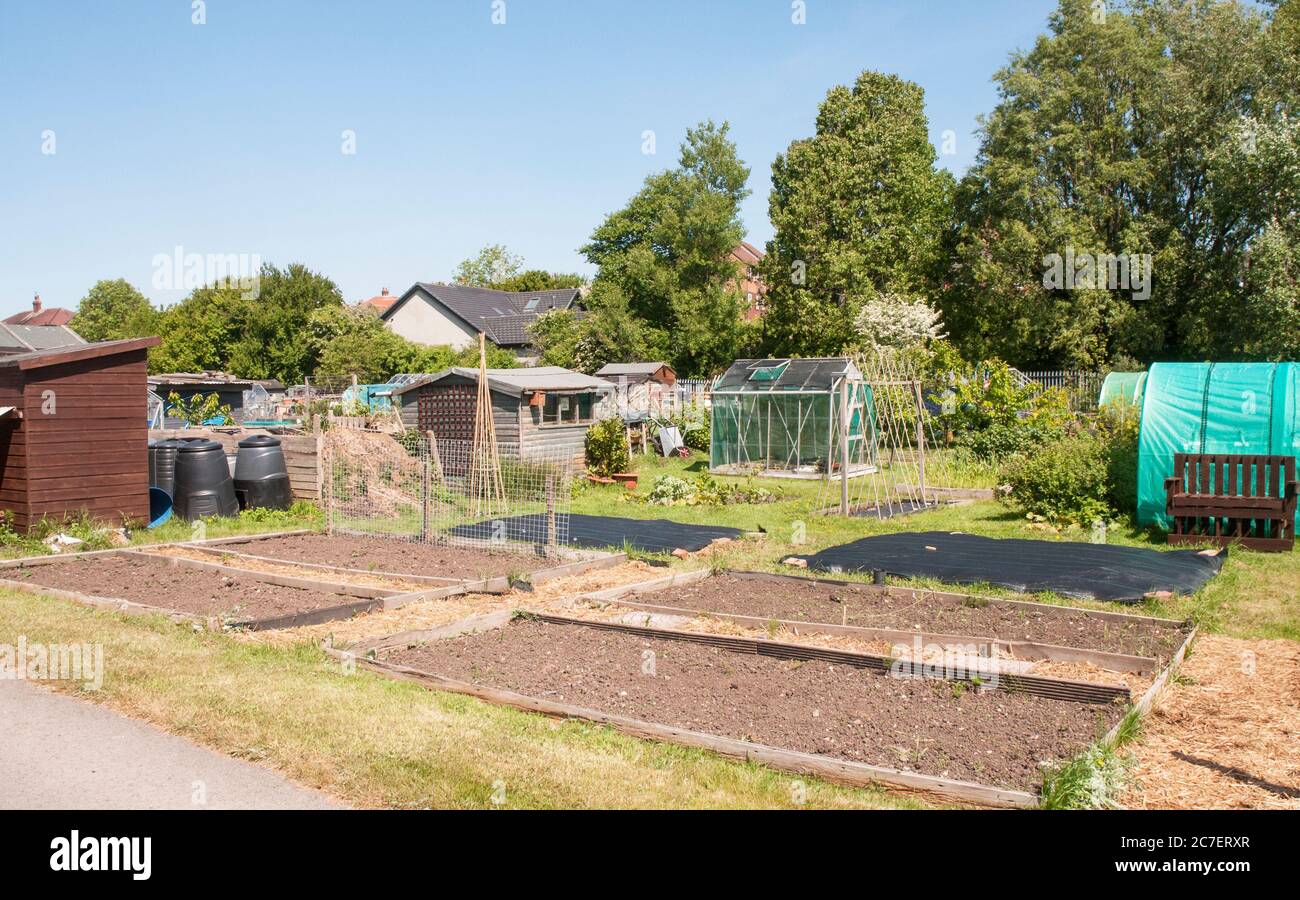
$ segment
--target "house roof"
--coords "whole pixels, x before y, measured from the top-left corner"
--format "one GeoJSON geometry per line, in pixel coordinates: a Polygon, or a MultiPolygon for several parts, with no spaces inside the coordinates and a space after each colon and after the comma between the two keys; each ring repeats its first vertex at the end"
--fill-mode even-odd
{"type": "Polygon", "coordinates": [[[640,375],[654,375],[661,369],[666,368],[673,371],[671,366],[663,362],[643,362],[622,364],[612,363],[606,365],[595,373],[600,377],[615,376],[640,375]]]}
{"type": "Polygon", "coordinates": [[[750,265],[757,265],[762,259],[765,254],[753,245],[747,242],[742,242],[738,246],[731,251],[731,256],[735,259],[743,263],[750,265]]]}
{"type": "Polygon", "coordinates": [[[358,302],[356,307],[372,310],[382,315],[386,311],[398,302],[399,298],[389,292],[387,288],[382,288],[380,294],[358,302]]]}
{"type": "Polygon", "coordinates": [[[78,361],[144,349],[157,345],[162,340],[158,337],[141,338],[90,343],[82,342],[75,344],[0,356],[0,367],[15,366],[23,370],[78,361]]]}
{"type": "MultiPolygon", "coordinates": [[[[614,389],[614,385],[605,380],[560,367],[551,366],[514,369],[487,369],[489,387],[494,391],[521,396],[535,391],[564,392],[607,391],[614,389]]],[[[454,375],[476,381],[479,373],[476,368],[456,367],[394,389],[392,395],[399,395],[421,386],[433,383],[454,375]]]]}
{"type": "Polygon", "coordinates": [[[581,294],[578,288],[529,292],[510,292],[459,285],[418,283],[380,315],[386,319],[421,293],[433,298],[475,331],[480,332],[499,346],[525,346],[530,342],[525,328],[545,313],[553,310],[571,308],[581,294]]]}
{"type": "Polygon", "coordinates": [[[788,358],[736,360],[730,368],[714,382],[713,392],[767,392],[796,391],[819,392],[832,390],[846,374],[850,379],[860,380],[862,376],[860,371],[848,357],[792,359],[788,358]]]}
{"type": "Polygon", "coordinates": [[[7,317],[2,320],[3,324],[37,326],[63,326],[68,324],[75,315],[74,311],[59,307],[44,307],[34,306],[34,308],[7,317]]]}
{"type": "Polygon", "coordinates": [[[78,345],[86,343],[82,338],[66,326],[58,325],[31,325],[11,324],[7,323],[0,323],[0,353],[9,353],[51,349],[59,347],[78,345]]]}

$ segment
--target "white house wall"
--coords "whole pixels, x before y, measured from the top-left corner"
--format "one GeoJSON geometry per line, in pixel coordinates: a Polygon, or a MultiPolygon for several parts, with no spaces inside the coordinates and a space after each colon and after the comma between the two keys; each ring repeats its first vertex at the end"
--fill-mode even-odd
{"type": "Polygon", "coordinates": [[[387,319],[389,326],[395,333],[416,343],[427,346],[449,345],[456,350],[476,345],[478,340],[477,332],[449,313],[441,305],[418,292],[393,312],[387,319]]]}

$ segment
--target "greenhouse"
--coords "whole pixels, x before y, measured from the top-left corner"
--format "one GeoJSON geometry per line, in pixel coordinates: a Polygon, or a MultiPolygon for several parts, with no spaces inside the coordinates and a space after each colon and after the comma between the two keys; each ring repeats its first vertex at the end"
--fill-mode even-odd
{"type": "Polygon", "coordinates": [[[1147,372],[1112,372],[1106,376],[1101,389],[1098,402],[1099,409],[1109,404],[1121,403],[1141,408],[1147,377],[1147,372]]]}
{"type": "Polygon", "coordinates": [[[847,358],[737,360],[713,385],[710,471],[719,474],[754,474],[798,478],[825,478],[846,468],[851,477],[875,472],[876,434],[871,393],[860,370],[847,358]],[[847,420],[847,443],[840,438],[847,420]]]}
{"type": "Polygon", "coordinates": [[[1300,363],[1172,363],[1152,365],[1146,380],[1142,408],[1138,471],[1138,522],[1142,527],[1153,523],[1167,529],[1165,479],[1172,475],[1175,453],[1287,455],[1300,455],[1300,363]]]}

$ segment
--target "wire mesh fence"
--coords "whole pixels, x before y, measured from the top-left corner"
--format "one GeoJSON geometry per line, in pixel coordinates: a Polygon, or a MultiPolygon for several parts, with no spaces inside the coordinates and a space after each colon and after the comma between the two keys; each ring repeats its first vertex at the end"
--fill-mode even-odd
{"type": "Polygon", "coordinates": [[[486,448],[465,440],[431,440],[428,436],[409,431],[399,439],[385,433],[332,429],[324,436],[323,495],[330,532],[378,536],[414,542],[470,546],[530,545],[536,547],[558,547],[567,544],[574,472],[571,453],[541,447],[524,459],[509,454],[505,445],[486,448]]]}

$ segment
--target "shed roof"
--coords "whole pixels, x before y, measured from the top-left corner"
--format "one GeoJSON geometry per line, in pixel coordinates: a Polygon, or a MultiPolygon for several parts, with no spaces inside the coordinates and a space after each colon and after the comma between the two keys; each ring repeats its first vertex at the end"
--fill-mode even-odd
{"type": "Polygon", "coordinates": [[[19,352],[49,349],[86,343],[83,339],[69,328],[63,325],[40,325],[0,323],[0,352],[19,352]]]}
{"type": "Polygon", "coordinates": [[[23,370],[68,363],[146,349],[160,343],[160,337],[147,337],[131,339],[78,344],[12,354],[0,357],[0,366],[14,366],[23,370]]]}
{"type": "MultiPolygon", "coordinates": [[[[487,375],[490,388],[495,391],[519,396],[536,391],[571,392],[614,390],[614,385],[608,381],[560,367],[551,366],[514,369],[487,369],[487,375]]],[[[453,375],[477,381],[479,370],[474,368],[456,367],[394,389],[395,396],[424,385],[431,384],[453,375]]]]}
{"type": "Polygon", "coordinates": [[[831,391],[846,375],[853,380],[861,380],[862,373],[847,356],[831,358],[801,358],[749,359],[736,360],[728,370],[717,379],[713,387],[713,392],[772,392],[801,390],[807,392],[831,391]]]}
{"type": "Polygon", "coordinates": [[[269,391],[280,391],[285,389],[283,383],[276,379],[252,379],[239,377],[229,373],[216,371],[206,371],[199,373],[163,373],[149,376],[149,383],[156,386],[214,388],[221,389],[250,388],[254,385],[260,385],[269,391]]]}
{"type": "Polygon", "coordinates": [[[663,362],[641,362],[623,364],[615,363],[607,364],[596,372],[597,376],[655,375],[662,367],[673,371],[671,366],[663,362]]]}

